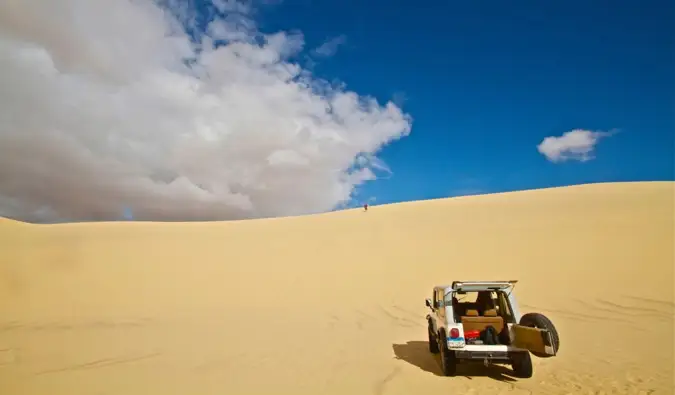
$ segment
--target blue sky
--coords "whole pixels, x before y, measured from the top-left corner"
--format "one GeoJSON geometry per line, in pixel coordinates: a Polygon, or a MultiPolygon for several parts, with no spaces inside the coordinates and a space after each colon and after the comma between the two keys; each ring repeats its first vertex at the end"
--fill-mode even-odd
{"type": "Polygon", "coordinates": [[[261,8],[257,19],[263,31],[298,29],[304,33],[308,51],[336,37],[341,43],[334,55],[318,60],[313,71],[321,77],[343,81],[351,91],[375,96],[381,101],[404,96],[403,109],[413,117],[412,134],[385,147],[378,155],[390,166],[393,176],[361,186],[361,200],[374,195],[380,203],[608,181],[674,180],[675,74],[674,4],[668,1],[577,1],[555,2],[526,1],[506,2],[490,1],[450,2],[368,1],[286,0],[280,4],[261,8]],[[591,161],[550,162],[536,148],[546,136],[557,136],[576,128],[619,132],[598,141],[591,161]]]}
{"type": "Polygon", "coordinates": [[[224,220],[312,214],[365,203],[376,204],[587,183],[621,181],[675,180],[675,2],[663,0],[629,1],[442,1],[418,2],[387,0],[140,0],[103,3],[61,0],[56,13],[53,0],[36,0],[11,7],[2,17],[13,22],[0,32],[0,78],[4,83],[0,93],[0,118],[6,121],[0,129],[0,216],[38,222],[121,220],[224,220]],[[381,106],[360,106],[367,95],[376,98],[381,106]],[[327,88],[320,80],[343,83],[345,89],[327,88]],[[394,106],[385,106],[389,100],[399,104],[412,121],[394,106]],[[372,154],[388,165],[389,173],[372,154]]]}

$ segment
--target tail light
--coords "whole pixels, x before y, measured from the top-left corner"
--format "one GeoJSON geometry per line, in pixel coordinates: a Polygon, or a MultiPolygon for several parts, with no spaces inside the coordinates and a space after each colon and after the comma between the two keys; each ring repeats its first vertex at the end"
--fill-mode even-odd
{"type": "Polygon", "coordinates": [[[450,337],[454,339],[459,337],[459,330],[456,328],[452,328],[450,331],[450,337]]]}

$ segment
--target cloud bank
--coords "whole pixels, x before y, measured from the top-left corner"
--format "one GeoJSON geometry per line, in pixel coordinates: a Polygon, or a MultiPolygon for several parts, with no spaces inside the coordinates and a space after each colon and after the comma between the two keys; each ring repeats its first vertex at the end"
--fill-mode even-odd
{"type": "Polygon", "coordinates": [[[387,167],[374,155],[384,145],[409,134],[412,119],[393,103],[383,104],[321,81],[290,60],[304,48],[303,35],[283,32],[262,34],[251,17],[251,5],[230,0],[212,0],[216,16],[198,37],[187,33],[197,28],[199,14],[175,0],[164,1],[162,7],[149,0],[0,0],[0,153],[0,215],[31,221],[87,220],[119,220],[131,209],[136,220],[220,220],[306,214],[327,211],[349,200],[357,185],[375,178],[374,170],[387,167]]]}
{"type": "Polygon", "coordinates": [[[601,138],[606,137],[612,134],[611,132],[596,132],[580,129],[575,129],[564,133],[562,136],[552,136],[544,138],[542,142],[537,147],[539,152],[545,156],[549,161],[557,163],[569,160],[586,161],[590,160],[594,158],[593,153],[595,147],[601,138]]]}

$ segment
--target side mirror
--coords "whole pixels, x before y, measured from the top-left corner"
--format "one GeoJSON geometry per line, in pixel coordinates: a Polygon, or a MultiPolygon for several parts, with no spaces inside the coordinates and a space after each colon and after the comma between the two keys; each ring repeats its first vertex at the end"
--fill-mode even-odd
{"type": "Polygon", "coordinates": [[[427,298],[426,300],[425,298],[425,305],[430,308],[432,308],[431,300],[427,298]]]}

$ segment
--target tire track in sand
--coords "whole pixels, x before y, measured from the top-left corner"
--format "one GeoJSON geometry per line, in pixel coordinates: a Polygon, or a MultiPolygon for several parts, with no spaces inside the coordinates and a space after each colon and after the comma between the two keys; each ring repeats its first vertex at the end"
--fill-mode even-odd
{"type": "Polygon", "coordinates": [[[100,368],[123,364],[127,364],[157,357],[162,354],[158,352],[149,354],[133,357],[105,358],[79,364],[67,366],[66,367],[51,369],[36,373],[36,375],[40,375],[54,373],[83,370],[100,368]]]}

